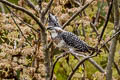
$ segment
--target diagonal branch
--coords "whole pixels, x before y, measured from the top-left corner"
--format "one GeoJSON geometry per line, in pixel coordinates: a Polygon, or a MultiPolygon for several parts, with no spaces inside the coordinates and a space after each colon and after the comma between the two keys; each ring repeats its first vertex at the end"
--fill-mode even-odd
{"type": "Polygon", "coordinates": [[[98,43],[99,44],[102,39],[104,33],[108,23],[110,15],[112,10],[113,0],[112,0],[110,4],[108,12],[106,18],[104,26],[101,33],[99,38],[98,43]]]}
{"type": "Polygon", "coordinates": [[[21,19],[13,12],[9,9],[11,13],[12,14],[17,18],[23,23],[29,27],[30,28],[39,33],[41,33],[39,31],[32,27],[33,26],[27,23],[21,19]]]}
{"type": "MultiPolygon", "coordinates": [[[[13,19],[13,15],[11,15],[11,17],[19,30],[22,35],[31,47],[32,47],[31,43],[29,42],[23,33],[19,26],[16,22],[14,18],[13,19]]],[[[6,7],[11,14],[12,14],[10,9],[6,6],[6,7]]]]}
{"type": "Polygon", "coordinates": [[[70,74],[67,80],[71,80],[72,77],[81,64],[82,64],[87,60],[90,58],[97,56],[95,55],[91,56],[87,56],[85,57],[78,63],[70,74]]]}
{"type": "Polygon", "coordinates": [[[98,9],[95,21],[94,25],[96,26],[99,19],[101,10],[103,6],[104,0],[102,0],[100,7],[98,9]]]}
{"type": "Polygon", "coordinates": [[[96,26],[97,26],[100,15],[101,9],[103,6],[104,0],[102,0],[102,2],[99,8],[98,9],[96,16],[95,22],[94,23],[90,22],[90,24],[94,31],[97,35],[98,37],[99,35],[99,34],[96,28],[96,26]]]}
{"type": "Polygon", "coordinates": [[[30,7],[37,12],[38,12],[35,6],[31,1],[32,0],[26,0],[27,3],[29,7],[30,7]]]}
{"type": "Polygon", "coordinates": [[[42,13],[42,16],[45,16],[49,9],[50,9],[53,2],[53,0],[50,0],[50,1],[45,9],[42,13]]]}
{"type": "Polygon", "coordinates": [[[110,41],[118,35],[120,34],[120,28],[119,31],[113,34],[112,37],[103,44],[101,45],[100,49],[104,46],[110,41]]]}
{"type": "Polygon", "coordinates": [[[2,3],[7,5],[13,8],[21,11],[25,13],[31,17],[36,21],[39,26],[41,30],[45,31],[45,28],[41,21],[35,16],[30,12],[24,8],[11,3],[11,2],[4,0],[0,0],[1,3],[2,1],[2,3]]]}
{"type": "Polygon", "coordinates": [[[62,28],[64,29],[76,16],[85,9],[95,0],[93,0],[91,1],[85,5],[81,8],[74,14],[73,15],[66,23],[64,23],[62,28]]]}
{"type": "Polygon", "coordinates": [[[51,75],[49,80],[52,80],[53,76],[54,70],[56,64],[59,60],[61,58],[67,55],[67,51],[66,53],[62,53],[62,55],[58,56],[55,61],[52,67],[51,71],[51,75]]]}
{"type": "Polygon", "coordinates": [[[95,25],[95,23],[94,25],[91,21],[90,24],[93,30],[96,34],[98,37],[99,35],[99,34],[95,25]]]}

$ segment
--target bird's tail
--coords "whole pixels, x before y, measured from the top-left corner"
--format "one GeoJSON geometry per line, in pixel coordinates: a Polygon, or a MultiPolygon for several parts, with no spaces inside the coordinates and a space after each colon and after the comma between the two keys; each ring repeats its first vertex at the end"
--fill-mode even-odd
{"type": "Polygon", "coordinates": [[[103,51],[100,50],[92,47],[88,47],[90,51],[94,52],[98,52],[99,53],[103,51]]]}

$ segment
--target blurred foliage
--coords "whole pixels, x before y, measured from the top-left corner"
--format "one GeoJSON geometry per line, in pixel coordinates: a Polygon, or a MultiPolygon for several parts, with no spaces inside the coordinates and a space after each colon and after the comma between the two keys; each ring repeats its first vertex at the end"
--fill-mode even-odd
{"type": "MultiPolygon", "coordinates": [[[[11,79],[13,78],[23,80],[45,80],[45,68],[43,63],[44,56],[41,50],[42,46],[39,46],[39,50],[38,51],[36,47],[38,43],[35,42],[39,39],[38,38],[39,34],[34,31],[14,17],[16,21],[19,25],[21,29],[28,41],[30,41],[32,45],[32,47],[28,44],[16,26],[11,18],[9,13],[4,14],[0,13],[0,79],[11,79]]],[[[95,33],[91,27],[89,23],[93,21],[93,17],[97,17],[96,16],[97,11],[101,4],[101,0],[95,0],[89,7],[85,9],[84,14],[83,12],[78,15],[65,29],[66,30],[74,33],[80,37],[83,40],[90,45],[94,47],[97,43],[97,37],[95,33]]],[[[57,16],[61,25],[63,25],[79,8],[78,6],[74,6],[77,4],[71,1],[73,0],[54,0],[54,2],[51,8],[50,12],[51,12],[57,16]]],[[[105,75],[99,72],[90,62],[86,61],[85,62],[85,69],[82,64],[74,75],[72,79],[73,80],[81,80],[85,77],[85,80],[105,80],[105,75]]],[[[56,65],[55,68],[54,72],[55,72],[54,78],[58,80],[66,80],[72,70],[76,65],[78,62],[71,54],[69,57],[69,61],[66,60],[66,57],[61,59],[60,60],[56,65]]],[[[96,28],[97,28],[99,33],[102,31],[103,26],[105,18],[106,12],[108,8],[106,0],[105,1],[101,9],[101,12],[99,21],[96,28]]],[[[102,51],[104,51],[98,56],[94,58],[93,59],[100,65],[105,69],[107,64],[107,56],[108,56],[106,51],[103,47],[102,51]]],[[[15,10],[13,11],[26,22],[30,24],[36,29],[38,29],[38,27],[35,23],[35,21],[28,16],[22,12],[15,10]]],[[[109,22],[107,28],[103,37],[103,40],[106,41],[109,39],[114,31],[113,28],[114,24],[111,22],[109,22]]],[[[120,45],[118,42],[115,58],[115,62],[120,65],[120,45]]],[[[53,60],[57,59],[56,58],[55,56],[59,56],[59,55],[62,51],[57,48],[56,49],[53,45],[54,50],[52,51],[54,55],[53,60]]],[[[119,80],[120,78],[120,77],[117,73],[116,69],[113,66],[113,79],[115,80],[119,80]]],[[[22,6],[26,8],[30,11],[37,16],[39,16],[31,8],[27,7],[26,3],[22,6]]],[[[43,5],[43,9],[45,8],[49,1],[50,0],[43,0],[42,7],[43,5]]],[[[7,0],[13,3],[18,4],[18,1],[23,1],[24,3],[24,0],[7,0]]],[[[51,41],[49,33],[48,35],[48,42],[50,39],[51,41]]],[[[38,6],[36,1],[32,0],[36,5],[37,6],[38,6]]],[[[107,44],[109,48],[110,42],[107,44]]],[[[19,2],[19,6],[20,4],[23,2],[19,2]]],[[[86,2],[90,0],[86,0],[85,4],[86,2]]],[[[102,41],[101,44],[103,43],[102,41]]]]}
{"type": "Polygon", "coordinates": [[[18,4],[18,1],[20,0],[7,0],[15,4],[18,4]]]}

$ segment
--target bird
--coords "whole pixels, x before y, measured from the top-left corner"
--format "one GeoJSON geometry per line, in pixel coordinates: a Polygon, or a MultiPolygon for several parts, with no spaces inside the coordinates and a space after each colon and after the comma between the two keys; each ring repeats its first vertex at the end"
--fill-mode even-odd
{"type": "Polygon", "coordinates": [[[101,52],[101,50],[99,50],[90,46],[85,42],[78,37],[78,36],[71,32],[63,30],[61,27],[57,27],[53,26],[55,27],[51,26],[48,26],[47,30],[50,32],[51,36],[52,39],[56,46],[57,47],[66,51],[67,50],[71,52],[77,52],[90,53],[91,54],[93,52],[101,52]]]}

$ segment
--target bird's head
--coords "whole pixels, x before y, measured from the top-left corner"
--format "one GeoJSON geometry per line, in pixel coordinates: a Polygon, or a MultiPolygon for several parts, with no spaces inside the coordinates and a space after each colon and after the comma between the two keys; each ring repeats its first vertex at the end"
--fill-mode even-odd
{"type": "Polygon", "coordinates": [[[50,13],[48,16],[48,26],[59,27],[60,27],[60,25],[57,17],[50,13]]]}
{"type": "Polygon", "coordinates": [[[59,33],[64,31],[62,28],[58,27],[56,27],[48,26],[47,30],[52,33],[55,32],[59,33]]]}

